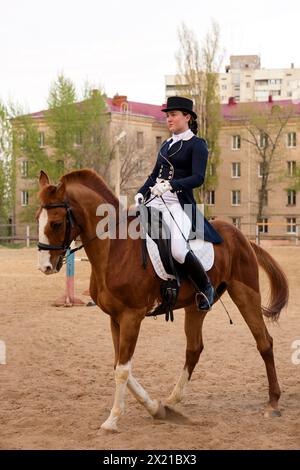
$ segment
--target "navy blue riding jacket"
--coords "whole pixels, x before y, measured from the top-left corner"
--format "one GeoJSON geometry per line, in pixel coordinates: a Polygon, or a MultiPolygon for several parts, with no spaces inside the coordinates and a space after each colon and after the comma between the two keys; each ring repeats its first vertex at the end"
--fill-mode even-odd
{"type": "Polygon", "coordinates": [[[163,143],[158,154],[157,160],[151,175],[149,175],[143,186],[137,191],[144,195],[145,201],[151,196],[150,187],[156,185],[156,177],[161,178],[169,181],[172,187],[171,192],[176,192],[180,205],[190,218],[192,225],[192,233],[197,237],[213,243],[220,243],[224,240],[202,214],[198,208],[193,193],[193,189],[201,186],[204,181],[208,155],[208,148],[205,140],[193,135],[190,139],[178,141],[169,148],[169,141],[168,140],[163,143]],[[185,209],[189,206],[189,210],[185,209]]]}

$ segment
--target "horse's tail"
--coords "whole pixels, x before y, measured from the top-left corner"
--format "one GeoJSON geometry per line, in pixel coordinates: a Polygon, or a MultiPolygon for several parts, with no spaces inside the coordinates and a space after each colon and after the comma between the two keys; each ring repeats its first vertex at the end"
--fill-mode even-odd
{"type": "Polygon", "coordinates": [[[289,296],[289,290],[287,277],[275,259],[266,251],[255,243],[251,241],[251,245],[254,250],[259,264],[265,271],[269,279],[271,286],[271,292],[268,306],[266,307],[262,306],[262,311],[264,315],[274,321],[278,320],[282,308],[287,305],[289,296]]]}

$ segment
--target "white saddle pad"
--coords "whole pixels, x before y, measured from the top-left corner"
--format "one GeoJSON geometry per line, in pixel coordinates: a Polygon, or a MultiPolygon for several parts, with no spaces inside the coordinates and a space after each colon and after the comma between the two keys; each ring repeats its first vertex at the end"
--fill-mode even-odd
{"type": "MultiPolygon", "coordinates": [[[[206,272],[212,268],[214,261],[214,248],[212,243],[204,241],[199,239],[195,239],[190,241],[190,246],[194,253],[201,262],[206,272]]],[[[157,275],[163,280],[174,279],[174,276],[166,272],[160,257],[159,251],[156,243],[146,234],[146,243],[148,252],[154,269],[157,275]]]]}

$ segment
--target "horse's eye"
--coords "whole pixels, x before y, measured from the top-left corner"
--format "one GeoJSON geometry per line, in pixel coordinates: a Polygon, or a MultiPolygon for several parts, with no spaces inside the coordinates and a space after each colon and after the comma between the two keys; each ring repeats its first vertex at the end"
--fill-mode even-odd
{"type": "Polygon", "coordinates": [[[50,224],[52,229],[56,231],[57,231],[62,227],[63,223],[63,221],[58,221],[60,222],[55,221],[57,222],[51,222],[51,224],[50,224]]]}

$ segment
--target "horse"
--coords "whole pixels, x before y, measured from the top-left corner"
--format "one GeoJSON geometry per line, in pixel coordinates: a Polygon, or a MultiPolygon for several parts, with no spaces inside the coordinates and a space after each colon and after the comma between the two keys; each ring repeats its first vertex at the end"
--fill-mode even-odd
{"type": "MultiPolygon", "coordinates": [[[[175,309],[185,309],[186,358],[180,376],[171,394],[164,403],[151,397],[132,374],[132,360],[142,321],[160,298],[160,280],[156,275],[151,263],[143,266],[141,260],[141,238],[125,237],[102,237],[95,235],[98,222],[105,219],[97,211],[101,204],[108,204],[116,209],[118,223],[120,223],[120,202],[100,175],[89,169],[80,169],[64,174],[57,185],[51,184],[46,173],[41,170],[39,178],[39,194],[40,206],[36,215],[39,227],[39,270],[48,275],[59,271],[67,249],[72,241],[80,237],[91,265],[90,294],[93,300],[110,318],[111,331],[115,354],[114,365],[115,390],[113,405],[108,417],[101,426],[105,431],[118,432],[118,422],[125,409],[125,394],[127,386],[137,401],[143,405],[153,418],[164,419],[168,411],[183,399],[184,391],[203,350],[202,328],[207,312],[198,310],[195,301],[195,289],[188,279],[182,281],[175,309]]],[[[240,230],[232,224],[219,220],[213,220],[212,224],[223,238],[224,242],[214,245],[215,258],[214,263],[208,274],[217,293],[216,302],[226,290],[238,308],[256,341],[257,348],[265,364],[269,388],[269,400],[264,412],[265,417],[280,416],[279,402],[280,390],[277,378],[273,352],[273,341],[264,322],[263,316],[277,322],[281,311],[288,301],[288,282],[282,268],[263,248],[248,240],[240,230]],[[259,283],[259,264],[267,274],[272,289],[268,306],[262,307],[259,283]]],[[[127,222],[136,218],[124,209],[127,222]]]]}

